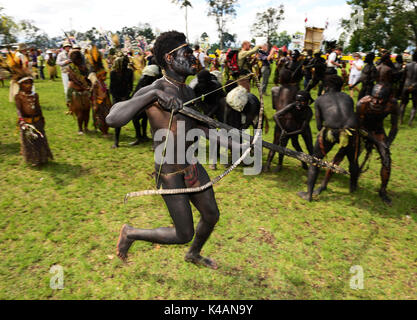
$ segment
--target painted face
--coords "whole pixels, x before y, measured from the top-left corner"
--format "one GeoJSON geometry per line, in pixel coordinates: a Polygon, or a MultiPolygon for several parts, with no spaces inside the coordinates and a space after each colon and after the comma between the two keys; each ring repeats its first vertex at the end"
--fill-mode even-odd
{"type": "Polygon", "coordinates": [[[297,95],[296,98],[296,103],[297,109],[301,109],[303,107],[308,105],[308,102],[305,97],[301,95],[297,95]]]}
{"type": "Polygon", "coordinates": [[[20,88],[23,92],[28,93],[28,94],[32,92],[33,82],[32,80],[26,80],[21,83],[20,84],[20,88]]]}
{"type": "Polygon", "coordinates": [[[372,98],[370,105],[371,109],[376,110],[382,110],[384,107],[384,100],[383,98],[373,97],[372,98]]]}
{"type": "Polygon", "coordinates": [[[193,50],[188,46],[187,46],[180,49],[174,53],[172,57],[171,62],[167,61],[170,65],[172,69],[178,73],[178,74],[186,76],[191,75],[195,75],[197,72],[197,61],[193,53],[193,50]]]}

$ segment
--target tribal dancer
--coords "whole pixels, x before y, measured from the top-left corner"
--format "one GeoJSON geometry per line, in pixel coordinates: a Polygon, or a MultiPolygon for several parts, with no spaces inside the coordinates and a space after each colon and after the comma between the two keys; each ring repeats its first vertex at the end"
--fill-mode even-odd
{"type": "Polygon", "coordinates": [[[29,71],[25,67],[18,64],[12,53],[8,53],[7,61],[13,80],[19,85],[19,92],[14,96],[18,117],[18,126],[20,130],[21,144],[21,153],[27,163],[36,166],[46,164],[49,159],[54,159],[50,150],[44,129],[45,122],[39,102],[39,98],[38,94],[33,92],[33,78],[29,71]]]}
{"type": "MultiPolygon", "coordinates": [[[[193,51],[186,42],[185,34],[174,31],[161,34],[157,39],[154,46],[154,51],[157,62],[164,71],[164,77],[156,81],[151,85],[141,89],[130,100],[114,105],[106,120],[109,125],[116,128],[126,125],[134,116],[143,111],[147,113],[152,129],[153,134],[159,130],[164,130],[168,135],[174,138],[171,146],[175,155],[171,165],[162,161],[161,167],[155,162],[155,170],[160,173],[156,178],[157,188],[170,189],[187,188],[201,186],[211,181],[203,166],[196,161],[177,159],[177,141],[185,141],[185,137],[178,129],[180,125],[185,125],[185,134],[197,126],[196,121],[177,113],[183,103],[195,97],[193,90],[185,84],[187,76],[196,75],[196,59],[193,55],[193,51]]],[[[195,239],[185,257],[186,261],[205,266],[217,270],[217,264],[211,259],[202,257],[200,253],[203,246],[211,234],[219,218],[219,212],[212,187],[206,190],[198,193],[163,196],[173,221],[174,227],[160,228],[152,230],[138,229],[126,225],[122,227],[117,245],[117,254],[122,260],[126,260],[128,251],[134,241],[139,240],[162,244],[185,244],[191,241],[195,235],[195,239]],[[191,203],[201,212],[201,219],[194,233],[194,228],[191,203]]],[[[185,142],[185,151],[195,141],[185,142]]],[[[154,146],[159,148],[160,141],[154,140],[154,146]]]]}
{"type": "Polygon", "coordinates": [[[73,50],[70,54],[70,60],[72,61],[67,68],[69,80],[67,95],[67,105],[69,109],[69,114],[76,114],[78,125],[78,133],[81,134],[88,131],[89,114],[91,106],[90,99],[90,89],[91,83],[88,79],[88,71],[81,53],[79,50],[73,50]]]}
{"type": "Polygon", "coordinates": [[[104,68],[102,61],[101,55],[96,46],[93,46],[91,52],[88,56],[89,61],[96,76],[96,80],[93,85],[92,90],[92,102],[93,108],[94,126],[99,128],[103,135],[107,136],[109,127],[105,120],[109,112],[112,105],[109,91],[105,82],[106,80],[107,73],[104,68]]]}
{"type": "MultiPolygon", "coordinates": [[[[134,73],[132,69],[128,68],[129,62],[129,58],[123,55],[115,60],[113,65],[113,69],[110,73],[110,91],[113,98],[113,104],[123,101],[128,100],[132,91],[133,87],[134,73]]],[[[111,148],[119,148],[119,140],[121,131],[121,127],[115,129],[115,137],[114,144],[111,148]]]]}
{"type": "Polygon", "coordinates": [[[359,101],[357,107],[357,113],[359,116],[361,130],[362,129],[366,131],[367,149],[370,150],[375,146],[381,158],[382,165],[381,172],[381,176],[382,184],[379,193],[379,195],[386,204],[391,204],[391,200],[387,194],[387,186],[389,182],[391,171],[391,159],[390,148],[398,132],[398,123],[400,112],[397,101],[390,94],[389,89],[382,85],[376,84],[374,88],[371,96],[366,96],[359,101]],[[384,128],[384,119],[391,114],[391,129],[387,138],[384,128]]]}
{"type": "Polygon", "coordinates": [[[417,110],[417,50],[413,55],[413,61],[407,64],[405,68],[405,81],[404,86],[402,91],[401,112],[401,122],[403,122],[406,106],[408,105],[410,96],[411,94],[413,104],[412,108],[409,122],[409,126],[411,126],[416,114],[417,110]]]}
{"type": "MultiPolygon", "coordinates": [[[[350,192],[356,192],[359,175],[358,154],[359,150],[358,119],[354,109],[354,102],[350,96],[341,92],[343,81],[338,75],[328,75],[326,78],[326,93],[318,98],[315,102],[317,127],[319,132],[313,154],[316,158],[323,159],[330,151],[334,145],[339,144],[340,148],[334,160],[335,163],[340,164],[346,155],[350,163],[349,169],[350,173],[350,192]]],[[[302,198],[308,201],[312,201],[314,187],[318,177],[319,172],[319,168],[311,165],[308,172],[308,192],[299,192],[298,195],[302,198]]],[[[327,189],[327,184],[331,176],[331,172],[327,172],[325,181],[315,194],[319,194],[327,189]]]]}

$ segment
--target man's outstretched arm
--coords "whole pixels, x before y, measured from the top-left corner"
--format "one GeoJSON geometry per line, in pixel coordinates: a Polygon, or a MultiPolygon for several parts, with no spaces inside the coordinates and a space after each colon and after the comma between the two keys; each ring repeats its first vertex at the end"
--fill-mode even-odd
{"type": "Polygon", "coordinates": [[[125,126],[128,122],[132,120],[134,116],[140,112],[144,111],[148,106],[157,101],[158,97],[157,94],[156,89],[152,89],[141,95],[136,95],[129,100],[124,101],[117,103],[111,108],[110,112],[106,118],[106,122],[110,127],[119,128],[125,126]]]}
{"type": "Polygon", "coordinates": [[[117,103],[112,107],[109,114],[106,118],[106,122],[110,127],[119,128],[124,126],[136,116],[137,114],[142,112],[157,101],[161,107],[169,111],[173,110],[177,111],[182,108],[182,102],[174,95],[163,91],[152,85],[140,89],[131,99],[117,103]]]}

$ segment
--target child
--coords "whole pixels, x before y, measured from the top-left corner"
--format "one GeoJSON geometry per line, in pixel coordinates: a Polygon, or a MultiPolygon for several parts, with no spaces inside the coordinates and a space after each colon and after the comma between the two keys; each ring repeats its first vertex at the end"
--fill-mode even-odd
{"type": "Polygon", "coordinates": [[[21,143],[21,152],[26,162],[35,166],[48,163],[48,159],[53,159],[53,156],[49,147],[45,132],[44,130],[45,122],[39,102],[39,98],[38,94],[33,92],[33,78],[29,76],[23,77],[22,76],[18,78],[17,82],[19,86],[19,91],[15,97],[15,101],[18,115],[18,125],[20,129],[21,143]]]}

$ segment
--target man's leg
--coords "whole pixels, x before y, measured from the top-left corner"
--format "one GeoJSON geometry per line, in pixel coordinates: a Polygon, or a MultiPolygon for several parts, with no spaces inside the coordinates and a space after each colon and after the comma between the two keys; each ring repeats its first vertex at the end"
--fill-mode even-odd
{"type": "MultiPolygon", "coordinates": [[[[284,155],[281,153],[279,153],[278,158],[278,165],[275,171],[276,172],[280,172],[282,169],[283,165],[284,155]]],[[[286,148],[288,144],[289,140],[289,137],[287,136],[281,136],[279,142],[278,140],[278,145],[284,147],[282,148],[286,148]]]]}
{"type": "MultiPolygon", "coordinates": [[[[311,202],[313,194],[315,184],[317,180],[320,170],[318,167],[311,165],[309,166],[308,175],[307,185],[308,189],[307,192],[299,192],[297,195],[304,199],[311,202]]],[[[314,148],[313,156],[319,159],[323,159],[326,155],[332,148],[334,144],[327,141],[324,137],[324,133],[318,136],[316,144],[314,148]]]]}
{"type": "MultiPolygon", "coordinates": [[[[201,253],[202,248],[210,236],[219,219],[220,214],[217,205],[213,189],[212,187],[202,192],[193,194],[190,194],[190,200],[199,211],[201,215],[201,218],[196,229],[195,238],[185,258],[189,262],[202,265],[213,269],[217,269],[217,264],[211,259],[202,257],[200,253],[201,253]]],[[[197,164],[198,172],[198,177],[200,185],[203,185],[211,181],[207,173],[201,164],[197,164]]]]}
{"type": "Polygon", "coordinates": [[[349,161],[350,183],[350,192],[352,193],[356,191],[357,190],[359,175],[360,177],[360,170],[358,161],[359,155],[360,142],[359,137],[357,137],[358,133],[357,133],[350,137],[351,141],[348,147],[347,146],[347,151],[346,153],[349,161]]]}
{"type": "MultiPolygon", "coordinates": [[[[267,162],[267,163],[264,168],[263,171],[266,172],[270,171],[271,165],[271,164],[276,153],[275,151],[271,150],[270,151],[268,155],[267,162]]],[[[277,125],[275,127],[274,135],[274,139],[273,143],[277,145],[279,144],[280,139],[281,131],[277,125]]]]}
{"type": "Polygon", "coordinates": [[[379,134],[374,136],[378,142],[375,145],[378,152],[381,158],[382,166],[380,174],[381,176],[381,187],[379,193],[379,195],[383,201],[387,204],[391,204],[392,203],[391,199],[387,196],[387,188],[389,181],[391,173],[391,157],[389,148],[386,147],[386,134],[379,134]]]}
{"type": "MultiPolygon", "coordinates": [[[[185,244],[189,242],[193,239],[194,233],[193,217],[188,195],[184,194],[178,195],[167,195],[163,197],[168,209],[175,227],[159,228],[150,230],[146,229],[137,229],[127,225],[124,225],[121,230],[117,246],[117,254],[122,260],[126,260],[128,251],[133,242],[138,240],[161,244],[185,244]]],[[[182,174],[169,177],[160,177],[164,189],[169,189],[186,188],[182,174]]]]}
{"type": "Polygon", "coordinates": [[[140,120],[140,116],[135,116],[132,120],[133,126],[134,124],[136,139],[134,142],[130,143],[131,146],[135,146],[140,144],[141,136],[141,129],[139,121],[140,120]]]}
{"type": "Polygon", "coordinates": [[[410,116],[409,125],[410,126],[412,126],[412,124],[416,115],[417,109],[417,92],[416,89],[413,93],[412,91],[412,102],[413,104],[410,116]]]}
{"type": "Polygon", "coordinates": [[[262,92],[265,96],[267,89],[268,85],[271,71],[270,67],[268,67],[264,66],[263,68],[262,66],[262,72],[261,70],[262,76],[262,92]]]}
{"type": "Polygon", "coordinates": [[[119,141],[121,130],[121,128],[115,128],[115,138],[114,143],[112,147],[114,150],[114,148],[118,148],[119,146],[119,141]]]}
{"type": "Polygon", "coordinates": [[[404,117],[406,109],[406,108],[409,102],[409,93],[407,89],[404,89],[402,95],[400,110],[400,122],[402,125],[404,121],[404,117]]]}
{"type": "Polygon", "coordinates": [[[69,78],[67,73],[62,73],[62,78],[64,89],[65,95],[66,95],[68,90],[68,86],[69,78]]]}

